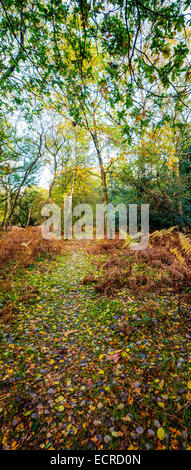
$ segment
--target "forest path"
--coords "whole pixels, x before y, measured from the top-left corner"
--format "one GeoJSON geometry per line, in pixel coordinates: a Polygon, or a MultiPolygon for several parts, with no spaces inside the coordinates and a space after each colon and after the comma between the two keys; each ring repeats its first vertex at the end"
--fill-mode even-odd
{"type": "MultiPolygon", "coordinates": [[[[127,399],[127,394],[121,382],[126,375],[121,366],[108,359],[108,355],[118,349],[124,349],[124,340],[115,332],[115,326],[120,313],[118,300],[112,300],[96,295],[92,287],[80,284],[84,276],[94,269],[90,257],[79,251],[75,251],[62,256],[56,261],[43,265],[35,270],[28,270],[28,282],[39,289],[38,299],[30,305],[20,305],[14,322],[9,328],[5,327],[3,341],[10,344],[10,353],[5,362],[6,366],[4,380],[14,385],[13,390],[9,393],[7,406],[13,425],[12,429],[16,427],[20,438],[19,447],[26,448],[93,448],[98,446],[111,447],[111,440],[114,439],[114,447],[119,445],[115,423],[121,416],[125,416],[124,403],[127,399]]],[[[15,441],[11,441],[11,428],[4,441],[4,448],[9,448],[17,445],[15,441]]]]}
{"type": "Polygon", "coordinates": [[[146,308],[147,298],[141,303],[132,296],[124,301],[123,292],[118,291],[115,297],[110,299],[96,294],[93,287],[81,284],[83,279],[88,273],[97,274],[97,258],[84,252],[80,244],[53,261],[42,262],[28,268],[23,278],[17,280],[17,285],[24,282],[37,291],[37,297],[29,296],[27,303],[19,302],[10,322],[5,322],[1,331],[1,364],[3,372],[0,393],[0,411],[2,415],[1,437],[3,449],[106,449],[169,448],[169,432],[172,433],[171,448],[187,447],[189,414],[188,415],[189,390],[187,396],[187,360],[188,354],[187,325],[178,317],[177,300],[169,298],[168,293],[162,296],[154,294],[155,308],[151,319],[146,308]],[[119,333],[119,325],[128,314],[128,336],[119,333]]]}

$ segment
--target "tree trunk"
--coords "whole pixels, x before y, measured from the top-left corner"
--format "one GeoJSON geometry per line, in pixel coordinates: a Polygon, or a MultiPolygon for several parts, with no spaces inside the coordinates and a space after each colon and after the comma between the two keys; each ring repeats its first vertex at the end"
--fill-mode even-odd
{"type": "MultiPolygon", "coordinates": [[[[91,132],[92,137],[96,150],[99,164],[101,177],[102,194],[103,202],[104,206],[107,206],[108,202],[109,202],[108,197],[107,181],[106,177],[106,173],[104,167],[101,151],[99,145],[96,129],[92,134],[91,132]]],[[[108,219],[108,215],[107,210],[104,214],[104,238],[107,238],[107,229],[109,224],[109,233],[110,231],[110,222],[108,225],[109,220],[108,219]]]]}
{"type": "Polygon", "coordinates": [[[10,181],[10,177],[9,177],[7,185],[7,201],[5,214],[4,219],[2,225],[4,228],[5,232],[6,232],[9,225],[10,225],[11,219],[11,190],[10,181]]]}
{"type": "Polygon", "coordinates": [[[35,165],[41,156],[42,140],[42,135],[41,133],[40,138],[38,153],[35,159],[31,162],[26,171],[20,184],[16,193],[15,198],[10,208],[10,212],[6,220],[5,229],[6,230],[9,224],[15,208],[22,188],[27,180],[28,177],[32,171],[35,165]]]}
{"type": "MultiPolygon", "coordinates": [[[[70,205],[71,203],[69,214],[71,210],[72,212],[72,200],[75,188],[77,176],[77,165],[78,161],[77,144],[77,133],[75,136],[75,152],[74,169],[72,185],[71,189],[69,193],[69,197],[71,197],[71,200],[70,205]]],[[[67,227],[69,226],[68,221],[68,217],[66,220],[65,226],[67,227]]],[[[66,231],[66,237],[68,237],[68,233],[66,231]]]]}
{"type": "Polygon", "coordinates": [[[51,198],[52,191],[56,181],[57,173],[57,151],[56,154],[53,155],[54,159],[54,174],[53,179],[50,185],[49,190],[48,198],[47,202],[49,202],[51,198]]]}
{"type": "Polygon", "coordinates": [[[27,223],[26,227],[27,229],[30,223],[31,213],[32,211],[32,207],[29,208],[27,223]]]}
{"type": "Polygon", "coordinates": [[[101,151],[99,147],[99,145],[96,131],[93,133],[91,133],[92,137],[96,150],[99,164],[101,176],[101,181],[103,196],[103,201],[104,205],[107,205],[108,203],[108,193],[107,188],[106,173],[104,167],[101,151]]]}
{"type": "Polygon", "coordinates": [[[5,226],[5,223],[7,215],[7,199],[5,202],[4,213],[3,220],[1,225],[1,229],[3,230],[5,226]]]}

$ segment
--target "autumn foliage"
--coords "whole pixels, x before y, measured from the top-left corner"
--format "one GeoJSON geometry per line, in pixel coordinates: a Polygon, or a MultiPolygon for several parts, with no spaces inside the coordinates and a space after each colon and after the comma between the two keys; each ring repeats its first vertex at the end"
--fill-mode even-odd
{"type": "Polygon", "coordinates": [[[164,288],[172,288],[174,292],[179,293],[189,288],[191,281],[191,270],[190,266],[191,256],[191,245],[190,236],[177,231],[173,227],[167,230],[157,231],[151,234],[148,248],[141,251],[136,251],[130,250],[129,244],[123,241],[111,240],[99,242],[93,247],[88,248],[88,251],[93,254],[108,254],[107,260],[101,261],[101,274],[94,278],[86,277],[83,283],[94,282],[97,291],[106,295],[111,295],[114,291],[126,287],[136,294],[141,290],[142,294],[149,291],[159,291],[164,288]]]}
{"type": "Polygon", "coordinates": [[[14,227],[5,234],[1,234],[0,243],[0,265],[5,266],[10,263],[16,264],[18,265],[27,266],[34,262],[39,256],[43,256],[48,257],[55,255],[61,254],[63,247],[63,240],[47,240],[41,237],[41,231],[40,227],[32,227],[24,228],[14,227]]]}

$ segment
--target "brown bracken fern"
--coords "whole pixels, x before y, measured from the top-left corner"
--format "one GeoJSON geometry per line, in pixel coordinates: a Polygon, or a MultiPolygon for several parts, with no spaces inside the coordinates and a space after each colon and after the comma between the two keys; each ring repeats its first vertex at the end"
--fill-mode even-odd
{"type": "Polygon", "coordinates": [[[189,258],[191,255],[191,243],[188,237],[187,238],[184,234],[180,233],[178,234],[180,243],[182,249],[186,254],[189,258]]]}

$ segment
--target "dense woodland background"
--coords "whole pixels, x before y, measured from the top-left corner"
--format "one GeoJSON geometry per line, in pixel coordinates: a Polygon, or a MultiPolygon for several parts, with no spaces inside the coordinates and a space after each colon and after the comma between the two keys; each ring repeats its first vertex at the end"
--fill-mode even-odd
{"type": "Polygon", "coordinates": [[[41,224],[40,207],[50,199],[62,208],[64,196],[72,193],[74,203],[85,202],[94,205],[98,202],[150,203],[150,230],[174,226],[189,228],[191,223],[190,214],[191,194],[190,174],[191,170],[190,157],[190,14],[189,1],[167,2],[154,1],[68,2],[54,0],[50,2],[15,1],[1,2],[1,106],[0,110],[1,132],[1,145],[0,218],[2,230],[10,225],[24,226],[41,224]]]}

